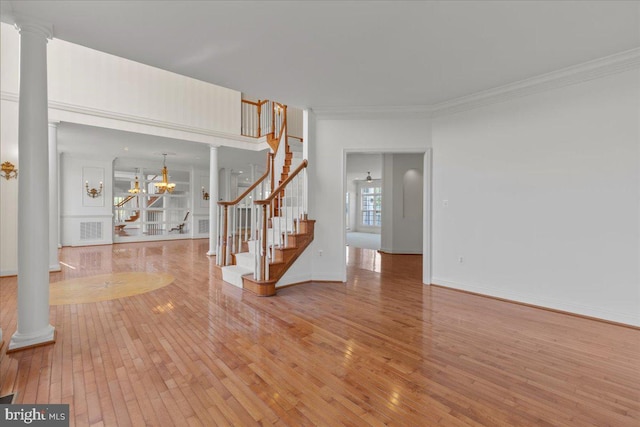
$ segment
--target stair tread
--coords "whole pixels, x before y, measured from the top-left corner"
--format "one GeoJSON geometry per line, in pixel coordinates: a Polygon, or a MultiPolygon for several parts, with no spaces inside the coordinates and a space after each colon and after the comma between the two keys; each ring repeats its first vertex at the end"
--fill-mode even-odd
{"type": "Polygon", "coordinates": [[[244,267],[237,265],[230,265],[222,267],[223,272],[226,271],[233,272],[237,274],[248,274],[253,273],[252,271],[244,267]]]}

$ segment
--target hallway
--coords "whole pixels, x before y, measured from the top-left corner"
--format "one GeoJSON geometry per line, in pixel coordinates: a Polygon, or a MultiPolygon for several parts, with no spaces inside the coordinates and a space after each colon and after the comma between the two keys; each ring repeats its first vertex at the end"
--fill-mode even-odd
{"type": "MultiPolygon", "coordinates": [[[[505,302],[420,283],[421,256],[396,256],[349,248],[348,283],[312,283],[281,289],[273,298],[259,298],[213,278],[214,258],[207,258],[208,240],[182,240],[62,249],[63,272],[51,274],[52,289],[58,281],[118,272],[169,273],[175,280],[166,287],[130,297],[92,303],[51,306],[51,323],[57,330],[57,344],[0,356],[0,395],[17,392],[15,403],[70,403],[71,425],[137,426],[144,425],[270,425],[289,426],[312,425],[563,425],[580,426],[597,425],[636,426],[640,418],[640,331],[632,329],[505,302]]],[[[16,277],[0,279],[0,320],[7,341],[16,328],[16,277]]]]}

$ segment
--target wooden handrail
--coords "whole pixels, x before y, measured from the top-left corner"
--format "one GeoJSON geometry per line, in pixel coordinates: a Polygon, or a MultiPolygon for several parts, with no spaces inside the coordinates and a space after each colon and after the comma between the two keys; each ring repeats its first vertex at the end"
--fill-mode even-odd
{"type": "Polygon", "coordinates": [[[122,201],[115,205],[115,207],[121,207],[129,201],[133,199],[137,195],[129,195],[122,201]]]}
{"type": "Polygon", "coordinates": [[[258,100],[257,102],[253,101],[249,101],[249,100],[242,99],[241,102],[257,106],[262,105],[268,102],[268,100],[264,100],[262,101],[258,100]]]}
{"type": "Polygon", "coordinates": [[[218,206],[232,206],[238,204],[243,199],[261,183],[265,179],[269,176],[270,171],[269,169],[241,195],[232,201],[218,201],[218,206]]]}
{"type": "Polygon", "coordinates": [[[277,195],[281,193],[285,188],[301,171],[307,167],[308,161],[305,159],[288,177],[288,178],[279,185],[266,199],[254,201],[255,204],[261,205],[265,205],[270,204],[277,195]]]}

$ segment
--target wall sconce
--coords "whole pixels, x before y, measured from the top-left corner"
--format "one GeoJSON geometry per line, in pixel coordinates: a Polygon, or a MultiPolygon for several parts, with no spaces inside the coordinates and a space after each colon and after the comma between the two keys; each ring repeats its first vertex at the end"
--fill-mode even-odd
{"type": "Polygon", "coordinates": [[[101,195],[103,187],[103,183],[101,181],[99,184],[99,189],[93,188],[89,188],[89,184],[87,180],[85,183],[85,187],[87,192],[87,195],[91,197],[92,198],[96,198],[101,195]]]}
{"type": "Polygon", "coordinates": [[[372,182],[372,178],[370,172],[367,172],[367,175],[366,180],[368,183],[372,182]]]}
{"type": "Polygon", "coordinates": [[[2,162],[0,176],[4,177],[7,181],[8,180],[12,178],[17,178],[18,174],[18,171],[13,164],[7,161],[3,163],[2,162]]]}
{"type": "Polygon", "coordinates": [[[202,199],[205,200],[209,200],[210,198],[210,196],[208,192],[205,192],[205,188],[203,186],[202,188],[202,199]]]}

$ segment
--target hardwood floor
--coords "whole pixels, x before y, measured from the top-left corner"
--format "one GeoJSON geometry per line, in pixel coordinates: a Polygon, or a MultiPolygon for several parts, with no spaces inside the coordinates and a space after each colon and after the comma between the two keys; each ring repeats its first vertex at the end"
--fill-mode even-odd
{"type": "MultiPolygon", "coordinates": [[[[51,306],[51,323],[57,328],[56,344],[4,355],[0,363],[0,395],[17,392],[15,403],[70,403],[72,426],[255,425],[298,426],[302,425],[503,426],[638,426],[640,422],[640,331],[632,329],[420,284],[420,256],[383,255],[367,250],[349,249],[348,283],[312,283],[283,289],[273,298],[259,298],[213,278],[214,259],[205,256],[209,244],[204,239],[62,249],[63,272],[51,274],[51,282],[117,272],[148,272],[172,274],[176,280],[166,287],[130,297],[93,303],[51,306]]],[[[2,278],[0,284],[0,324],[7,341],[16,327],[16,278],[2,278]]]]}

